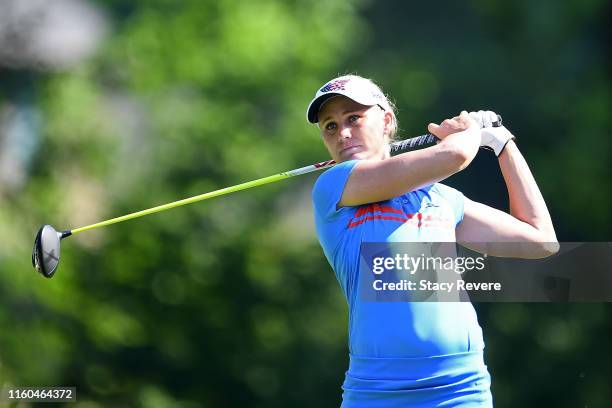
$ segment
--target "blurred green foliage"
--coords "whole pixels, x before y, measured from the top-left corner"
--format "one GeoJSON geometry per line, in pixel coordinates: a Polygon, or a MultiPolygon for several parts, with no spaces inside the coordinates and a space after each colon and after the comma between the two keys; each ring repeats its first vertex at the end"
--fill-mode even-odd
{"type": "MultiPolygon", "coordinates": [[[[38,225],[47,222],[58,228],[71,228],[323,160],[327,157],[315,128],[305,123],[304,109],[319,84],[338,73],[355,72],[378,80],[397,102],[402,135],[422,134],[426,124],[465,109],[488,107],[503,113],[509,128],[514,130],[547,200],[561,240],[610,240],[610,141],[610,61],[606,2],[514,2],[487,1],[427,3],[343,1],[151,1],[99,0],[113,22],[113,31],[95,57],[67,72],[0,71],[0,105],[10,106],[26,98],[42,116],[24,184],[0,189],[0,298],[0,385],[77,386],[78,406],[198,407],[202,406],[297,407],[338,405],[347,361],[347,307],[315,238],[309,192],[315,175],[267,186],[83,234],[64,241],[62,261],[56,277],[48,281],[33,272],[29,262],[31,244],[38,225]]],[[[608,304],[481,304],[477,307],[486,342],[496,406],[606,406],[611,399],[608,342],[612,329],[608,304]]],[[[505,209],[506,193],[493,158],[482,154],[467,170],[447,181],[470,197],[505,209]]]]}

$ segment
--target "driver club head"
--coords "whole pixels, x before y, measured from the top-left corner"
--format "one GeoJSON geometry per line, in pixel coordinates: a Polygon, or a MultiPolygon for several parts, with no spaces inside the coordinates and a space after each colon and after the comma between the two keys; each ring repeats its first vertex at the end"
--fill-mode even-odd
{"type": "Polygon", "coordinates": [[[44,225],[39,229],[34,242],[32,257],[32,263],[36,270],[49,279],[54,275],[60,260],[60,240],[65,237],[71,235],[70,231],[58,232],[50,225],[44,225]]]}

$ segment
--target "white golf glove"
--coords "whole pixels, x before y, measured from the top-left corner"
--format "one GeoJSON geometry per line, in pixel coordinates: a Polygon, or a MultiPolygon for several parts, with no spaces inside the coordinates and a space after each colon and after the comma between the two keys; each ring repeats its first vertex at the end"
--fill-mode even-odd
{"type": "Polygon", "coordinates": [[[500,155],[507,143],[516,138],[509,130],[500,124],[498,116],[494,111],[481,111],[475,112],[470,112],[470,116],[481,126],[481,142],[480,146],[493,151],[498,156],[500,155]]]}

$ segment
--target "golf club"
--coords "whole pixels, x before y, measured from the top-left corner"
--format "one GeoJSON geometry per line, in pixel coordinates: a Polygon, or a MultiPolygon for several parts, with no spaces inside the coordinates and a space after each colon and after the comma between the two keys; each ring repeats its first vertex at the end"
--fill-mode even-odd
{"type": "MultiPolygon", "coordinates": [[[[238,191],[271,183],[292,177],[332,167],[337,163],[332,160],[328,160],[285,172],[243,183],[162,205],[132,213],[75,229],[58,232],[55,228],[47,224],[41,226],[35,238],[32,255],[32,263],[36,270],[49,279],[54,275],[60,260],[60,241],[65,238],[74,235],[93,229],[102,227],[170,209],[238,191]]],[[[439,139],[430,133],[390,144],[391,153],[396,153],[436,142],[439,139]]],[[[474,117],[481,127],[488,125],[501,126],[502,122],[501,116],[489,111],[498,120],[487,123],[477,117],[479,113],[469,113],[474,117]]]]}

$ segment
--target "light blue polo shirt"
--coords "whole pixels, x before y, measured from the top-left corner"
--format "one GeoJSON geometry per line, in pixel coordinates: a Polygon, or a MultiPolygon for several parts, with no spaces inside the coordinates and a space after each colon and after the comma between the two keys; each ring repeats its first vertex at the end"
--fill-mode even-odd
{"type": "Polygon", "coordinates": [[[326,257],[333,269],[349,305],[349,350],[352,356],[375,358],[406,358],[439,356],[460,353],[482,351],[484,344],[481,329],[471,302],[366,302],[359,299],[359,278],[360,244],[366,242],[456,242],[455,228],[463,219],[464,196],[457,190],[438,183],[407,193],[387,201],[352,207],[336,208],[347,181],[357,161],[353,160],[341,163],[323,173],[315,183],[312,194],[317,235],[326,257]]]}

